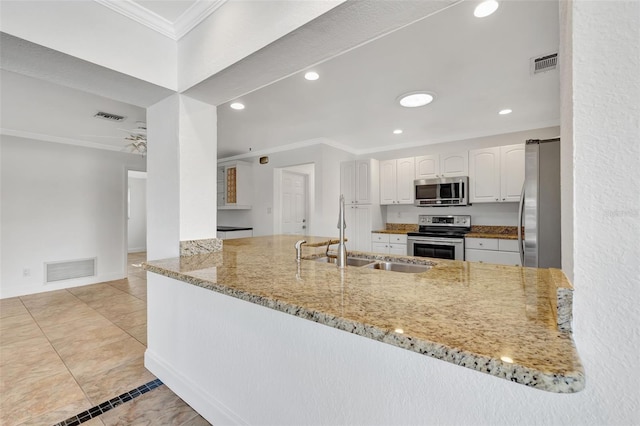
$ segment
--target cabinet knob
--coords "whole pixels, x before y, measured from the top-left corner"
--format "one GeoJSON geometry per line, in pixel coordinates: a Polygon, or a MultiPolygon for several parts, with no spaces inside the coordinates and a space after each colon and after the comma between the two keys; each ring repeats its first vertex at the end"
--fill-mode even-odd
{"type": "Polygon", "coordinates": [[[498,197],[497,199],[496,197],[495,201],[499,201],[498,197]]]}
{"type": "Polygon", "coordinates": [[[504,201],[507,199],[505,198],[501,199],[504,201]]]}
{"type": "Polygon", "coordinates": [[[479,243],[480,246],[483,246],[483,243],[479,243]]]}

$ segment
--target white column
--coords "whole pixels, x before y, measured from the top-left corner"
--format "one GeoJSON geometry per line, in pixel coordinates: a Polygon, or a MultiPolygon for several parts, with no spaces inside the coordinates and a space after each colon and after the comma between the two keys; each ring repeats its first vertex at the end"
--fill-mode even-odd
{"type": "Polygon", "coordinates": [[[180,150],[180,241],[215,238],[216,234],[217,208],[216,201],[217,123],[216,107],[184,95],[180,95],[180,124],[179,128],[180,150]]]}
{"type": "Polygon", "coordinates": [[[217,125],[216,107],[180,94],[175,94],[152,106],[147,111],[148,137],[148,149],[147,168],[148,172],[147,195],[148,226],[147,231],[147,251],[149,259],[158,259],[179,256],[179,241],[210,238],[215,238],[217,216],[216,197],[217,125]]]}

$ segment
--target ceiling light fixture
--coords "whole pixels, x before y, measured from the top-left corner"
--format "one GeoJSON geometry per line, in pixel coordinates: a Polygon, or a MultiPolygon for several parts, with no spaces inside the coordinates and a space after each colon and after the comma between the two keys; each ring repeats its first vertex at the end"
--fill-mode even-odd
{"type": "Polygon", "coordinates": [[[435,95],[430,93],[424,92],[413,92],[402,95],[398,98],[398,102],[399,102],[401,106],[409,108],[420,107],[426,105],[430,103],[435,99],[435,95]]]}
{"type": "Polygon", "coordinates": [[[310,81],[314,81],[319,79],[319,75],[318,73],[313,71],[308,71],[310,72],[305,73],[304,77],[305,79],[310,81]]]}
{"type": "Polygon", "coordinates": [[[494,13],[499,7],[499,3],[495,0],[486,0],[476,6],[474,10],[474,16],[480,18],[486,17],[494,13]]]}
{"type": "Polygon", "coordinates": [[[397,134],[396,135],[404,133],[403,132],[403,130],[401,129],[395,129],[393,132],[393,134],[397,134]]]}
{"type": "Polygon", "coordinates": [[[245,108],[244,104],[237,102],[233,102],[235,103],[230,104],[230,106],[232,109],[239,110],[243,110],[245,108]]]}
{"type": "Polygon", "coordinates": [[[506,115],[512,113],[512,110],[510,109],[503,109],[499,111],[499,115],[506,115]]]}

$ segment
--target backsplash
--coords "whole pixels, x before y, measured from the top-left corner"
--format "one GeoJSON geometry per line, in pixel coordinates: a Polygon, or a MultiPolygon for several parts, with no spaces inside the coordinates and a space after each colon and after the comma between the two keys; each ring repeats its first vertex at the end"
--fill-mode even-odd
{"type": "Polygon", "coordinates": [[[450,207],[418,207],[411,205],[393,205],[383,206],[383,221],[389,224],[418,224],[418,215],[470,215],[472,225],[515,226],[518,224],[518,203],[478,203],[470,206],[450,207]]]}

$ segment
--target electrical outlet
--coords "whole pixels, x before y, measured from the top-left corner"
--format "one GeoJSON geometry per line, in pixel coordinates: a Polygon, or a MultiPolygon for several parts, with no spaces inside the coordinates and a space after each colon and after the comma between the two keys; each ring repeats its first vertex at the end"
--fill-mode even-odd
{"type": "Polygon", "coordinates": [[[31,272],[29,268],[25,268],[24,270],[23,268],[23,277],[27,277],[31,276],[31,272]]]}

